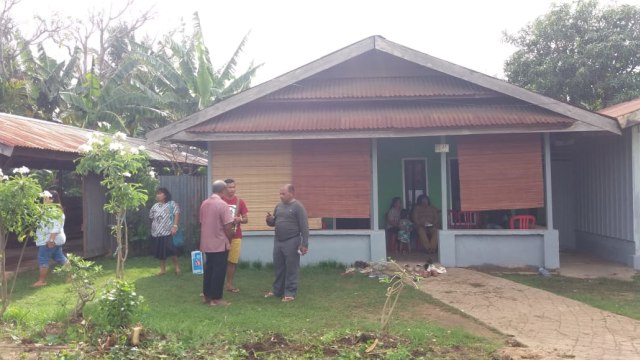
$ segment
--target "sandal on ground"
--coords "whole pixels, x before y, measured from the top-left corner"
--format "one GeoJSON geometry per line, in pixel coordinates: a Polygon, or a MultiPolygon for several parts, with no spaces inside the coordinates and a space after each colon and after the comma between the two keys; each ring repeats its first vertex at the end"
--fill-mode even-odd
{"type": "Polygon", "coordinates": [[[233,293],[239,293],[241,289],[233,287],[231,288],[226,288],[226,291],[233,293]]]}
{"type": "Polygon", "coordinates": [[[291,302],[295,300],[295,297],[291,296],[285,296],[282,298],[282,302],[291,302]]]}
{"type": "Polygon", "coordinates": [[[36,288],[46,286],[47,284],[47,282],[36,281],[33,285],[32,283],[32,287],[36,288]]]}
{"type": "Polygon", "coordinates": [[[275,294],[271,291],[268,292],[264,294],[264,298],[268,298],[275,297],[275,294]]]}

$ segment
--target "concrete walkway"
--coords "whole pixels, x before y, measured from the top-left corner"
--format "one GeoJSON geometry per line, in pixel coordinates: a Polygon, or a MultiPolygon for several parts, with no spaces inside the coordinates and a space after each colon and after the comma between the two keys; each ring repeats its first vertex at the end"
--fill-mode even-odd
{"type": "Polygon", "coordinates": [[[527,346],[529,351],[539,359],[640,359],[640,321],[606,312],[576,301],[476,271],[458,268],[450,268],[447,274],[432,278],[428,278],[420,283],[421,289],[435,298],[456,308],[507,335],[513,336],[517,341],[527,346]]]}

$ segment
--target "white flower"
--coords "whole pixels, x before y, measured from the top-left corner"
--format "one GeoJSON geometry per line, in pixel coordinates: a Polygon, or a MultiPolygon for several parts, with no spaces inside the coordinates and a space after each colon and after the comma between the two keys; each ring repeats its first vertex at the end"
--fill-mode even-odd
{"type": "Polygon", "coordinates": [[[83,144],[79,146],[77,150],[78,150],[79,153],[85,153],[89,152],[92,148],[89,144],[83,144]]]}
{"type": "Polygon", "coordinates": [[[90,132],[89,138],[87,142],[88,145],[92,145],[95,143],[102,145],[103,143],[102,137],[103,139],[103,134],[99,132],[92,132],[91,134],[90,132]]]}
{"type": "Polygon", "coordinates": [[[155,177],[156,175],[156,174],[152,169],[150,172],[149,170],[149,174],[151,177],[155,177]]]}
{"type": "Polygon", "coordinates": [[[18,173],[23,175],[28,173],[31,171],[25,166],[21,166],[23,167],[13,169],[13,174],[18,173]]]}
{"type": "Polygon", "coordinates": [[[114,139],[121,140],[126,140],[127,137],[126,134],[125,134],[121,132],[116,132],[113,136],[114,139]]]}
{"type": "Polygon", "coordinates": [[[2,178],[4,180],[9,180],[9,177],[5,175],[3,175],[2,178]]]}
{"type": "Polygon", "coordinates": [[[147,149],[146,148],[144,145],[140,145],[138,148],[139,151],[143,151],[147,149]]]}
{"type": "Polygon", "coordinates": [[[99,122],[97,123],[99,127],[103,127],[107,129],[110,129],[111,125],[109,123],[105,122],[99,122]]]}
{"type": "Polygon", "coordinates": [[[124,149],[124,145],[121,143],[115,142],[111,142],[109,146],[109,150],[114,151],[119,151],[124,149]]]}
{"type": "Polygon", "coordinates": [[[131,177],[131,174],[128,172],[124,172],[123,175],[125,177],[131,177]]]}
{"type": "Polygon", "coordinates": [[[135,147],[131,147],[130,150],[131,153],[135,155],[139,154],[139,149],[135,147]]]}
{"type": "Polygon", "coordinates": [[[49,191],[45,190],[41,193],[40,192],[40,197],[42,197],[51,198],[52,196],[52,195],[49,191]]]}
{"type": "Polygon", "coordinates": [[[4,176],[2,169],[0,169],[0,177],[4,176]]]}

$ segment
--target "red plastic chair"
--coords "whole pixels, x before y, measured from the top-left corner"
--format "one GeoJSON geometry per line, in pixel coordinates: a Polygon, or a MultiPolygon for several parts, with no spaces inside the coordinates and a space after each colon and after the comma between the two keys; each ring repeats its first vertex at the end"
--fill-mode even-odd
{"type": "Polygon", "coordinates": [[[529,215],[515,215],[510,218],[509,225],[510,229],[531,229],[534,225],[536,223],[536,219],[535,216],[529,215]]]}

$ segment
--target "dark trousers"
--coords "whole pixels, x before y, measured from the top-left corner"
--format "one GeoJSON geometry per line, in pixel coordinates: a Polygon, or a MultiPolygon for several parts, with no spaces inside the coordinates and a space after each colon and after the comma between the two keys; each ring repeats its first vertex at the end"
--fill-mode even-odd
{"type": "Polygon", "coordinates": [[[206,257],[204,268],[203,285],[203,294],[207,299],[218,300],[223,298],[223,290],[227,267],[228,251],[229,250],[221,252],[209,252],[205,253],[206,257]]]}
{"type": "Polygon", "coordinates": [[[300,262],[300,256],[297,251],[300,244],[300,237],[296,237],[282,241],[274,240],[273,259],[275,278],[272,288],[274,295],[279,297],[284,296],[296,296],[297,292],[299,276],[300,262]]]}

